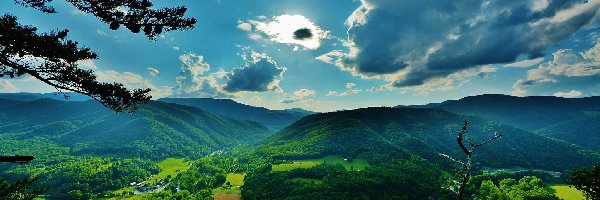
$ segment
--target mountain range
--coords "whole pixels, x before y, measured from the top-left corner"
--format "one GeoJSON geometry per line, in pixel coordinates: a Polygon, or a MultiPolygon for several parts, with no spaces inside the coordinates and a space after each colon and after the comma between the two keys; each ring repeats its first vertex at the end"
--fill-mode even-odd
{"type": "Polygon", "coordinates": [[[281,130],[294,122],[307,115],[314,114],[315,112],[305,110],[298,108],[283,110],[271,110],[261,107],[255,107],[239,103],[229,99],[196,98],[162,98],[157,100],[159,101],[173,103],[195,107],[209,112],[237,119],[242,120],[250,120],[258,122],[268,127],[273,130],[281,130]]]}

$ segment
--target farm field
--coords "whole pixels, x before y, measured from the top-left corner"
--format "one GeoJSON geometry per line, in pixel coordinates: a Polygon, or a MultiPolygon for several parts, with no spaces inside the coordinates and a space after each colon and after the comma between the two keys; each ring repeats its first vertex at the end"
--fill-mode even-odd
{"type": "Polygon", "coordinates": [[[157,164],[159,165],[160,171],[156,176],[150,178],[145,182],[151,184],[155,182],[159,182],[162,179],[166,178],[170,175],[171,177],[175,177],[179,172],[183,172],[189,168],[189,163],[185,162],[183,158],[168,158],[157,164]]]}
{"type": "Polygon", "coordinates": [[[570,188],[569,186],[565,185],[555,185],[550,187],[555,192],[556,196],[560,198],[560,199],[569,200],[584,200],[585,198],[582,192],[574,188],[570,188]]]}
{"type": "Polygon", "coordinates": [[[310,168],[322,163],[331,164],[335,165],[336,164],[340,164],[344,166],[348,171],[359,170],[357,171],[363,170],[370,165],[367,160],[361,158],[357,158],[350,160],[345,160],[340,156],[327,156],[322,158],[316,159],[294,160],[293,163],[288,163],[273,165],[272,171],[287,171],[299,168],[310,168]]]}
{"type": "Polygon", "coordinates": [[[240,186],[243,186],[245,174],[237,173],[228,173],[226,177],[226,180],[224,184],[220,187],[213,189],[213,194],[238,194],[238,196],[241,192],[240,186]],[[231,185],[231,188],[227,188],[226,184],[228,181],[231,185]]]}

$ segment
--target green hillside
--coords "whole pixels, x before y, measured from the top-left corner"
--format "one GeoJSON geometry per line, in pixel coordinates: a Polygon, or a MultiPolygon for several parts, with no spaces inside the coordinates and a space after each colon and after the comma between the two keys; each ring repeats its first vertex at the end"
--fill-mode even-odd
{"type": "Polygon", "coordinates": [[[173,103],[195,107],[209,112],[241,120],[249,120],[258,122],[268,127],[273,130],[280,130],[293,123],[299,119],[307,115],[314,114],[314,112],[303,110],[298,108],[285,110],[271,110],[261,107],[255,107],[239,103],[229,99],[196,98],[162,98],[157,101],[173,103]]]}
{"type": "Polygon", "coordinates": [[[496,132],[500,133],[504,136],[497,141],[480,149],[476,153],[476,161],[483,166],[494,168],[507,168],[517,166],[528,168],[532,168],[561,171],[578,166],[587,166],[600,161],[598,154],[562,141],[549,138],[505,125],[498,124],[475,117],[462,116],[438,109],[412,108],[385,108],[369,108],[312,115],[302,119],[271,137],[257,150],[257,154],[268,155],[276,159],[316,158],[328,155],[341,155],[352,158],[365,153],[389,154],[399,158],[407,158],[413,155],[428,159],[434,163],[443,162],[444,158],[438,154],[447,154],[456,158],[462,158],[462,154],[456,143],[456,135],[465,119],[471,121],[468,139],[474,143],[488,139],[496,132]]]}
{"type": "Polygon", "coordinates": [[[0,118],[3,122],[0,126],[1,133],[5,139],[20,140],[34,138],[42,138],[50,140],[60,146],[70,147],[73,154],[101,155],[110,155],[122,157],[138,157],[156,159],[170,157],[198,157],[220,149],[255,142],[268,136],[271,132],[267,128],[255,122],[238,120],[216,115],[191,107],[160,102],[152,102],[143,106],[134,114],[115,113],[103,107],[94,101],[78,102],[68,102],[42,99],[23,103],[0,110],[0,118]]]}

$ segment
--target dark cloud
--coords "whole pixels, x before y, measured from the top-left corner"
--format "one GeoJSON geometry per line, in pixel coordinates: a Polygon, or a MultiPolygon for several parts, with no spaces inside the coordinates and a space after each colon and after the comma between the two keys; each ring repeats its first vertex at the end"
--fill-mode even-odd
{"type": "Polygon", "coordinates": [[[278,84],[280,80],[281,81],[283,73],[285,72],[286,68],[279,67],[272,61],[266,58],[262,58],[255,62],[249,64],[245,67],[241,68],[237,68],[232,71],[229,76],[229,80],[230,79],[224,89],[229,92],[234,92],[249,91],[254,92],[275,91],[279,91],[281,90],[278,84]]]}
{"type": "Polygon", "coordinates": [[[295,30],[293,33],[293,38],[297,40],[302,40],[311,39],[313,36],[312,30],[308,28],[302,28],[295,30]]]}
{"type": "Polygon", "coordinates": [[[340,65],[343,69],[351,71],[355,74],[374,77],[389,76],[393,77],[393,86],[400,87],[421,85],[431,79],[443,77],[468,69],[489,64],[512,63],[520,56],[531,58],[537,58],[544,55],[546,50],[594,21],[598,21],[600,2],[594,1],[584,4],[580,1],[547,0],[547,4],[542,1],[516,1],[496,0],[486,1],[474,0],[454,1],[440,0],[422,1],[364,0],[363,5],[350,16],[347,22],[350,27],[348,31],[350,52],[340,57],[340,65]]]}

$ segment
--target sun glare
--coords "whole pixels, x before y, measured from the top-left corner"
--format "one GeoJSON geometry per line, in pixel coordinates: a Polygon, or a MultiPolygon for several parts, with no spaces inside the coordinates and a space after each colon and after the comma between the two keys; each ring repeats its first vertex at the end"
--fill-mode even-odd
{"type": "Polygon", "coordinates": [[[273,18],[273,21],[267,23],[261,24],[263,26],[258,26],[257,29],[262,31],[272,37],[270,39],[279,43],[294,44],[301,45],[309,49],[316,49],[320,47],[320,40],[324,38],[328,37],[328,32],[323,30],[317,26],[311,21],[305,17],[301,15],[282,15],[273,18]],[[297,32],[309,33],[311,35],[304,35],[306,37],[298,38],[297,32]]]}

